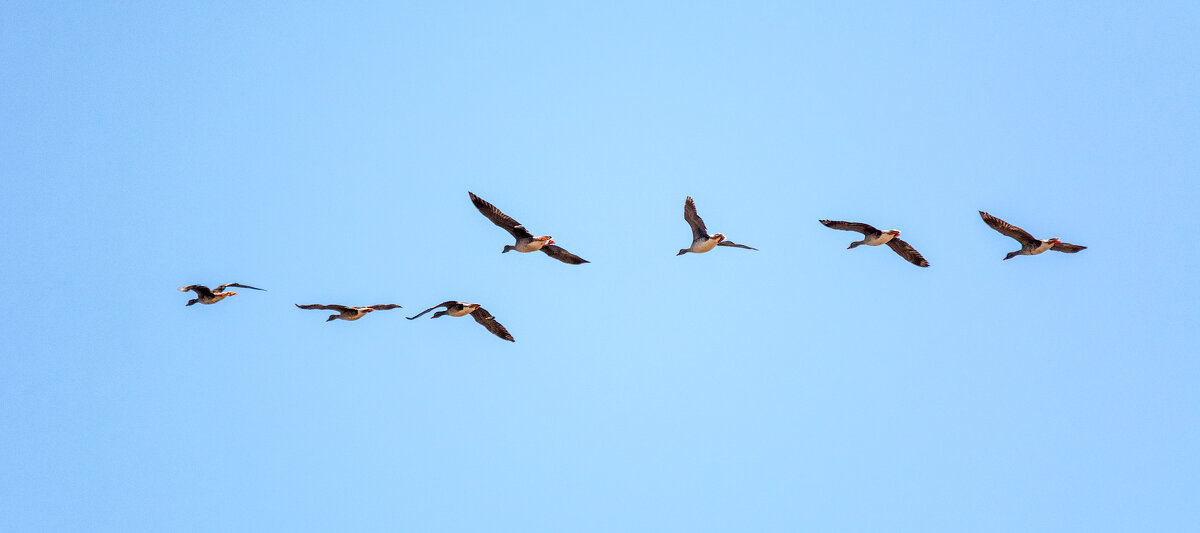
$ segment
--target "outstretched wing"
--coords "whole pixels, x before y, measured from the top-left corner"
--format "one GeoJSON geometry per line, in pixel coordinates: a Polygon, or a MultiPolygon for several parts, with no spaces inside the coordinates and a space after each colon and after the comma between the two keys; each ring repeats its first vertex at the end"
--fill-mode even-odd
{"type": "Polygon", "coordinates": [[[929,263],[924,259],[922,255],[906,242],[898,238],[894,237],[886,243],[890,248],[907,261],[919,267],[928,267],[929,263]]]}
{"type": "Polygon", "coordinates": [[[295,304],[298,308],[302,309],[311,310],[315,309],[324,310],[334,310],[340,312],[346,311],[348,308],[347,306],[339,305],[333,305],[311,304],[305,305],[295,304]]]}
{"type": "Polygon", "coordinates": [[[752,250],[756,250],[758,249],[744,245],[735,243],[727,240],[723,240],[722,242],[718,243],[718,246],[724,246],[740,248],[752,250]]]}
{"type": "Polygon", "coordinates": [[[487,218],[495,224],[509,232],[515,239],[529,238],[533,236],[530,232],[519,223],[488,202],[469,192],[470,199],[477,209],[487,218]]]}
{"type": "Polygon", "coordinates": [[[401,305],[396,304],[379,304],[377,305],[373,305],[367,306],[367,309],[372,309],[378,311],[387,311],[390,309],[395,309],[401,305]]]}
{"type": "Polygon", "coordinates": [[[575,255],[556,245],[545,245],[540,250],[549,256],[565,263],[577,265],[589,262],[575,255]]]}
{"type": "Polygon", "coordinates": [[[216,288],[216,292],[223,292],[226,288],[231,287],[235,287],[251,289],[256,290],[265,291],[265,289],[250,286],[238,283],[230,283],[221,285],[216,288]]]}
{"type": "Polygon", "coordinates": [[[440,307],[448,307],[458,303],[459,302],[453,301],[447,301],[429,308],[414,316],[405,318],[412,320],[417,318],[431,311],[440,307]]]}
{"type": "Polygon", "coordinates": [[[685,201],[684,217],[691,228],[693,233],[693,241],[705,239],[709,238],[705,224],[697,212],[693,199],[689,196],[685,201]]]}
{"type": "Polygon", "coordinates": [[[196,293],[198,297],[213,297],[214,295],[212,291],[208,287],[201,285],[190,285],[182,287],[181,286],[178,290],[183,292],[192,291],[196,293]]]}
{"type": "Polygon", "coordinates": [[[830,228],[839,230],[854,231],[862,233],[866,236],[880,235],[883,232],[868,224],[863,223],[842,221],[826,220],[819,220],[820,223],[830,228]]]}
{"type": "Polygon", "coordinates": [[[495,335],[505,340],[516,342],[504,326],[497,322],[491,314],[481,307],[474,310],[471,314],[475,321],[482,325],[495,335]]]}
{"type": "Polygon", "coordinates": [[[1008,223],[983,211],[978,211],[985,223],[997,231],[1018,241],[1024,246],[1030,246],[1035,247],[1041,242],[1024,230],[1008,223]]]}
{"type": "Polygon", "coordinates": [[[1051,250],[1068,253],[1074,253],[1078,252],[1087,248],[1086,246],[1077,245],[1061,242],[1056,244],[1051,247],[1051,250]]]}
{"type": "Polygon", "coordinates": [[[388,310],[398,308],[403,306],[396,304],[380,304],[374,305],[368,307],[375,310],[388,310]]]}

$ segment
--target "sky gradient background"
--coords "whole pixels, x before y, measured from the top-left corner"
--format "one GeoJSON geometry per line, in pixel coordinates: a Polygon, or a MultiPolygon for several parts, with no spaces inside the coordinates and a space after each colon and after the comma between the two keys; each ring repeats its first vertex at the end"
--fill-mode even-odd
{"type": "Polygon", "coordinates": [[[568,5],[534,2],[453,5],[198,3],[190,5],[9,2],[0,10],[0,271],[3,275],[0,372],[0,530],[9,531],[1131,531],[1192,531],[1200,520],[1200,253],[1190,239],[1200,204],[1200,10],[1195,3],[865,3],[825,7],[786,2],[568,5]],[[511,238],[472,208],[468,189],[592,263],[575,268],[536,254],[499,254],[511,238]],[[821,227],[821,217],[899,228],[933,266],[916,269],[884,247],[844,249],[857,235],[821,227]],[[1085,252],[1000,259],[1018,245],[980,222],[982,209],[1036,234],[1090,246],[1085,252]],[[502,342],[469,319],[402,319],[447,298],[483,303],[518,342],[502,342]],[[691,238],[681,210],[690,194],[711,231],[760,249],[674,256],[691,238]],[[293,308],[294,303],[402,304],[351,324],[293,308]],[[259,286],[216,305],[187,307],[178,286],[230,282],[259,286]]]}

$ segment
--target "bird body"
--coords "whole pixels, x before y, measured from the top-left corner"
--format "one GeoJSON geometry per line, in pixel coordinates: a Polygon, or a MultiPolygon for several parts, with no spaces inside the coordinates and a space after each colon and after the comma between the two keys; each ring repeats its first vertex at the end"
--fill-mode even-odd
{"type": "Polygon", "coordinates": [[[220,292],[222,293],[199,294],[197,298],[188,301],[184,306],[189,306],[198,303],[205,305],[212,305],[230,296],[236,295],[236,292],[220,292]]]}
{"type": "Polygon", "coordinates": [[[525,253],[540,251],[548,245],[555,244],[550,236],[544,236],[542,237],[530,237],[517,239],[516,245],[506,245],[502,253],[510,251],[515,251],[525,253]]]}
{"type": "Polygon", "coordinates": [[[446,311],[441,313],[454,317],[463,317],[475,311],[480,308],[480,304],[460,304],[449,306],[446,311]]]}
{"type": "Polygon", "coordinates": [[[714,236],[699,240],[694,241],[687,250],[688,252],[697,253],[704,253],[712,250],[722,241],[724,236],[720,235],[721,236],[714,236]]]}
{"type": "Polygon", "coordinates": [[[349,308],[336,315],[329,316],[326,321],[330,321],[335,319],[339,319],[349,321],[354,321],[359,319],[374,311],[372,308],[360,308],[357,307],[353,308],[349,308]]]}
{"type": "Polygon", "coordinates": [[[876,235],[870,236],[866,236],[863,240],[855,242],[850,245],[850,249],[859,245],[877,246],[882,245],[887,243],[900,234],[899,230],[889,230],[876,235]]]}
{"type": "Polygon", "coordinates": [[[1040,241],[1038,245],[1029,251],[1029,255],[1037,255],[1052,249],[1054,245],[1060,242],[1056,239],[1045,239],[1040,241]]]}

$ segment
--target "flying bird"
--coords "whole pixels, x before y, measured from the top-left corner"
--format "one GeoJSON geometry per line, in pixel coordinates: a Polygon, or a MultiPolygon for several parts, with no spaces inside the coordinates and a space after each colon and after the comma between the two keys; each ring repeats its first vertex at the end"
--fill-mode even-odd
{"type": "Polygon", "coordinates": [[[378,310],[387,310],[402,307],[396,304],[384,304],[361,307],[355,307],[339,305],[327,305],[317,304],[303,305],[295,304],[297,308],[309,310],[316,309],[337,311],[339,314],[330,315],[326,321],[331,321],[335,319],[339,319],[349,321],[354,321],[360,319],[368,313],[378,310]]]}
{"type": "Polygon", "coordinates": [[[432,315],[431,319],[446,315],[454,317],[460,317],[470,314],[475,320],[495,335],[505,340],[516,342],[503,325],[496,321],[494,317],[477,303],[468,303],[453,301],[446,301],[406,319],[412,320],[440,307],[445,307],[446,310],[437,312],[432,315]]]}
{"type": "Polygon", "coordinates": [[[999,232],[1018,241],[1023,246],[1020,250],[1008,253],[1003,260],[1007,260],[1018,255],[1036,255],[1051,250],[1067,253],[1076,253],[1088,247],[1065,243],[1056,238],[1038,240],[1024,230],[1008,223],[983,211],[978,212],[987,225],[999,232]]]}
{"type": "Polygon", "coordinates": [[[707,252],[718,246],[734,247],[752,250],[758,250],[745,245],[737,244],[727,240],[724,234],[720,233],[710,236],[707,232],[705,224],[698,214],[693,200],[690,196],[685,199],[684,217],[693,231],[693,241],[689,248],[679,250],[677,256],[688,252],[697,253],[707,252]]]}
{"type": "Polygon", "coordinates": [[[577,265],[589,262],[556,245],[551,236],[542,236],[536,237],[519,223],[488,202],[469,192],[470,199],[477,209],[486,217],[496,225],[508,231],[516,240],[515,245],[506,245],[501,253],[506,253],[511,250],[526,253],[540,250],[549,256],[565,263],[577,265]]]}
{"type": "Polygon", "coordinates": [[[910,245],[899,238],[900,230],[893,229],[882,231],[868,224],[854,222],[823,220],[818,220],[822,224],[832,229],[861,232],[864,236],[864,240],[852,242],[847,249],[852,249],[860,245],[876,246],[886,244],[901,257],[913,264],[920,267],[928,267],[929,263],[910,245]]]}
{"type": "Polygon", "coordinates": [[[190,306],[197,303],[210,305],[237,294],[237,292],[222,292],[229,287],[236,287],[264,291],[263,289],[237,283],[229,283],[217,286],[214,291],[203,285],[190,285],[178,288],[178,290],[183,292],[192,291],[196,292],[197,298],[189,300],[184,306],[190,306]]]}

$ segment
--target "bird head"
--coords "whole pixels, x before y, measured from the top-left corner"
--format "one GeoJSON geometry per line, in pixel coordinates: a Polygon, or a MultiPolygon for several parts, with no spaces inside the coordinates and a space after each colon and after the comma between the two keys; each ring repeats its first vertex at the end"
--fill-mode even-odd
{"type": "Polygon", "coordinates": [[[363,311],[361,312],[366,313],[372,312],[376,309],[370,308],[365,308],[361,310],[363,311]]]}
{"type": "Polygon", "coordinates": [[[556,244],[551,236],[541,236],[543,237],[538,237],[537,240],[545,241],[544,242],[544,244],[548,245],[552,244],[556,244]]]}
{"type": "Polygon", "coordinates": [[[724,234],[720,233],[716,233],[711,237],[718,241],[718,243],[723,241],[726,240],[726,236],[724,234]]]}
{"type": "Polygon", "coordinates": [[[235,292],[227,292],[226,295],[229,296],[237,295],[239,293],[235,292]]]}
{"type": "Polygon", "coordinates": [[[1057,238],[1052,238],[1048,241],[1052,244],[1058,244],[1062,242],[1057,238]]]}
{"type": "Polygon", "coordinates": [[[899,236],[901,233],[901,231],[896,229],[892,229],[887,232],[895,237],[895,236],[899,236]]]}

